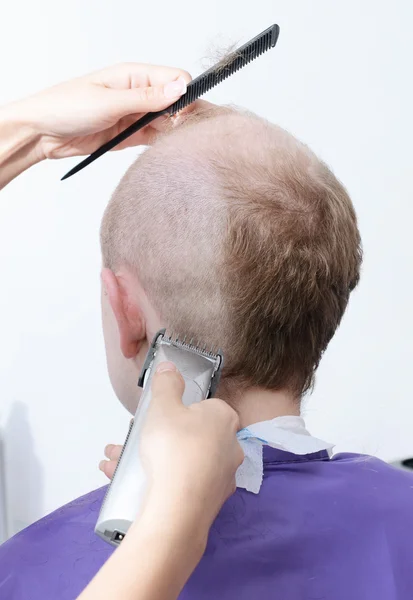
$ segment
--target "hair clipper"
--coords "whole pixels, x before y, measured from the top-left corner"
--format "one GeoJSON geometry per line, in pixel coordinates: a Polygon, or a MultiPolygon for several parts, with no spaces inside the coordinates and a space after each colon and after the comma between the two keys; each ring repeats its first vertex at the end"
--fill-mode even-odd
{"type": "Polygon", "coordinates": [[[223,361],[223,354],[210,352],[198,345],[193,345],[192,340],[188,343],[166,334],[164,329],[156,334],[148,353],[138,383],[144,389],[133,421],[128,432],[120,458],[111,483],[105,496],[95,528],[95,532],[109,543],[115,546],[119,545],[138,514],[146,491],[146,476],[140,459],[139,444],[142,428],[144,424],[146,413],[151,401],[151,379],[159,363],[169,360],[175,364],[185,381],[185,390],[183,396],[183,402],[186,406],[214,395],[221,373],[223,361]]]}

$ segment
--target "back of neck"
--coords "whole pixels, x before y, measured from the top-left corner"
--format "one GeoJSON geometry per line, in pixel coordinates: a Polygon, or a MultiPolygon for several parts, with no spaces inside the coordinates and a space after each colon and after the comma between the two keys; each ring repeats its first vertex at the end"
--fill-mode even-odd
{"type": "Polygon", "coordinates": [[[292,394],[287,391],[273,391],[260,388],[249,388],[237,394],[236,400],[230,402],[238,414],[240,419],[241,429],[250,425],[261,421],[270,420],[281,416],[300,415],[300,402],[292,394]]]}

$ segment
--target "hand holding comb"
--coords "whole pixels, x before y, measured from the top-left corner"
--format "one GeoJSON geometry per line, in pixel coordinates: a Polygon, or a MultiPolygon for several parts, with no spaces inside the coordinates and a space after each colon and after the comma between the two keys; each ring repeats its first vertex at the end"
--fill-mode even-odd
{"type": "Polygon", "coordinates": [[[274,24],[244,45],[232,52],[224,64],[218,63],[190,82],[184,95],[168,108],[157,112],[148,113],[115,137],[101,146],[64,175],[61,180],[66,179],[78,172],[112,149],[132,135],[149,124],[157,118],[163,115],[173,115],[192,103],[204,94],[250,62],[268,50],[276,45],[279,33],[279,26],[274,24]]]}

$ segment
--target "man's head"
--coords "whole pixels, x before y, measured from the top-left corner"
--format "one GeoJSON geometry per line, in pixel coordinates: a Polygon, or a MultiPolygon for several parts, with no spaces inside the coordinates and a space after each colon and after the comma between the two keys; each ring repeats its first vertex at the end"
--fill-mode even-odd
{"type": "Polygon", "coordinates": [[[361,259],[360,239],[352,204],[344,188],[325,165],[306,147],[285,131],[252,114],[228,108],[215,109],[193,116],[161,138],[134,163],[121,181],[108,206],[102,223],[101,238],[104,265],[103,282],[106,293],[103,298],[104,326],[110,376],[118,396],[132,410],[137,406],[136,381],[151,337],[161,326],[223,349],[225,357],[223,385],[231,395],[246,387],[260,387],[272,390],[287,390],[297,398],[310,388],[321,356],[341,320],[351,291],[358,282],[361,259]]]}

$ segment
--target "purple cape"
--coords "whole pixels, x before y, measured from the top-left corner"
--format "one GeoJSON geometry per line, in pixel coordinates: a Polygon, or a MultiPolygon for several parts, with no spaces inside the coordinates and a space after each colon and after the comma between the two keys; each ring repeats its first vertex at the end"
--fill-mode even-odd
{"type": "MultiPolygon", "coordinates": [[[[304,456],[297,456],[266,447],[264,451],[264,483],[258,496],[239,489],[225,504],[211,530],[206,553],[181,594],[180,600],[254,600],[258,598],[280,600],[413,600],[413,476],[408,472],[396,469],[375,458],[351,454],[341,454],[330,460],[325,452],[304,456]]],[[[111,547],[94,535],[94,527],[105,490],[101,488],[67,505],[19,533],[0,547],[0,600],[74,600],[112,552],[111,547]]]]}

